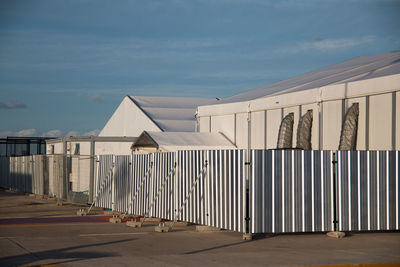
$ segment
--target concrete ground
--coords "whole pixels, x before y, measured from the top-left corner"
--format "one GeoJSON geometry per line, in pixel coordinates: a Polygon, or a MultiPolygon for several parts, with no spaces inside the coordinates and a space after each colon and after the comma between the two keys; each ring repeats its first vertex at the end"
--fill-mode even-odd
{"type": "Polygon", "coordinates": [[[0,266],[55,264],[66,266],[130,266],[138,264],[145,266],[245,266],[277,265],[282,266],[399,263],[400,263],[400,232],[362,233],[355,233],[343,239],[330,238],[323,234],[302,234],[272,235],[250,241],[243,241],[240,233],[227,231],[211,232],[195,232],[195,226],[180,227],[169,233],[154,233],[154,225],[148,224],[141,228],[131,228],[123,224],[107,224],[106,220],[93,222],[75,221],[67,218],[75,217],[78,207],[71,205],[57,206],[55,201],[50,201],[24,195],[0,191],[0,266]]]}

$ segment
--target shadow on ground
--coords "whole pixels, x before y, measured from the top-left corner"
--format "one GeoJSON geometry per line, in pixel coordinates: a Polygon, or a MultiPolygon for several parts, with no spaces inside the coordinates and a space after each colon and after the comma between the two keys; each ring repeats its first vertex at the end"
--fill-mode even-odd
{"type": "Polygon", "coordinates": [[[75,251],[78,250],[100,246],[111,245],[136,240],[134,239],[127,239],[109,242],[98,243],[85,245],[75,246],[64,248],[59,249],[49,250],[38,252],[31,252],[15,240],[11,238],[7,238],[8,240],[16,245],[26,252],[25,254],[9,257],[0,258],[0,266],[16,266],[30,264],[37,262],[42,262],[48,264],[59,264],[71,262],[75,262],[88,259],[96,258],[96,259],[100,258],[118,256],[116,253],[106,252],[107,251],[99,252],[85,252],[75,251]]]}

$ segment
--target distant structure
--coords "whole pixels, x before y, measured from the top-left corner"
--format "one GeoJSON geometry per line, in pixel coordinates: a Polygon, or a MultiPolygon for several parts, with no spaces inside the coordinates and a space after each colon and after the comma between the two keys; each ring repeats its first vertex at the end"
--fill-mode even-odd
{"type": "MultiPolygon", "coordinates": [[[[293,148],[307,150],[400,150],[400,50],[376,55],[359,57],[272,84],[251,90],[223,99],[205,98],[128,96],[124,98],[97,137],[67,137],[48,141],[47,150],[49,154],[101,155],[106,154],[125,155],[135,151],[158,150],[169,151],[173,148],[186,149],[195,149],[198,145],[198,140],[204,140],[207,135],[194,135],[189,133],[219,133],[223,138],[215,137],[215,140],[228,140],[234,149],[289,149],[293,148]],[[290,124],[283,120],[290,114],[290,124]],[[179,135],[185,142],[177,142],[179,135]],[[148,141],[156,135],[158,140],[148,141]]],[[[208,148],[217,147],[214,142],[209,142],[208,148]]]]}
{"type": "Polygon", "coordinates": [[[50,137],[7,137],[5,138],[0,138],[0,156],[22,156],[42,154],[46,154],[46,140],[53,139],[50,137]]]}
{"type": "Polygon", "coordinates": [[[98,136],[120,136],[139,137],[143,131],[168,132],[195,132],[197,127],[195,114],[198,106],[205,105],[215,104],[219,101],[214,98],[197,98],[175,97],[158,97],[136,96],[126,96],[106,124],[98,136]]]}

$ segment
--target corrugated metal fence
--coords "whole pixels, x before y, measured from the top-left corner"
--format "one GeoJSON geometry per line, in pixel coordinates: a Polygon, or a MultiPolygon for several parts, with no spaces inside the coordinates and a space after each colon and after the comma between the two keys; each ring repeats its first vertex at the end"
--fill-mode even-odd
{"type": "Polygon", "coordinates": [[[156,217],[171,220],[179,220],[242,232],[246,232],[246,221],[249,221],[247,232],[254,233],[313,232],[334,231],[336,219],[339,231],[378,230],[399,230],[399,151],[312,151],[290,150],[251,150],[247,156],[247,150],[209,150],[207,151],[181,151],[173,153],[158,153],[146,155],[118,156],[100,156],[98,163],[98,177],[96,183],[97,206],[137,215],[156,217]]]}
{"type": "Polygon", "coordinates": [[[1,172],[0,181],[0,187],[7,188],[15,190],[43,195],[48,193],[48,175],[46,171],[47,167],[47,161],[45,156],[41,155],[30,155],[32,156],[10,157],[0,157],[0,168],[1,172]]]}
{"type": "Polygon", "coordinates": [[[30,156],[8,157],[0,157],[0,185],[1,187],[29,193],[33,193],[41,195],[48,195],[73,202],[80,203],[87,203],[89,187],[89,171],[88,164],[89,160],[87,156],[75,157],[71,158],[70,156],[62,155],[32,155],[30,156]]]}

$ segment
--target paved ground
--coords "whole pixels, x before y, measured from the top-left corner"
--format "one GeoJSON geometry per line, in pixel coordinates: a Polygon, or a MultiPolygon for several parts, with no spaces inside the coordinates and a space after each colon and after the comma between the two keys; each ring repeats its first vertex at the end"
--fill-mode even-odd
{"type": "Polygon", "coordinates": [[[137,264],[159,266],[247,266],[278,265],[283,266],[353,264],[400,263],[400,232],[370,233],[357,233],[340,240],[327,237],[323,234],[274,235],[251,241],[241,241],[241,234],[227,231],[200,233],[194,231],[194,226],[182,227],[170,233],[154,233],[154,225],[147,225],[142,228],[130,228],[122,224],[110,224],[101,219],[94,221],[81,221],[69,218],[75,216],[78,207],[70,205],[57,206],[55,202],[22,195],[7,193],[0,190],[0,266],[34,265],[45,264],[59,264],[65,266],[108,266],[112,265],[129,266],[137,264]]]}

